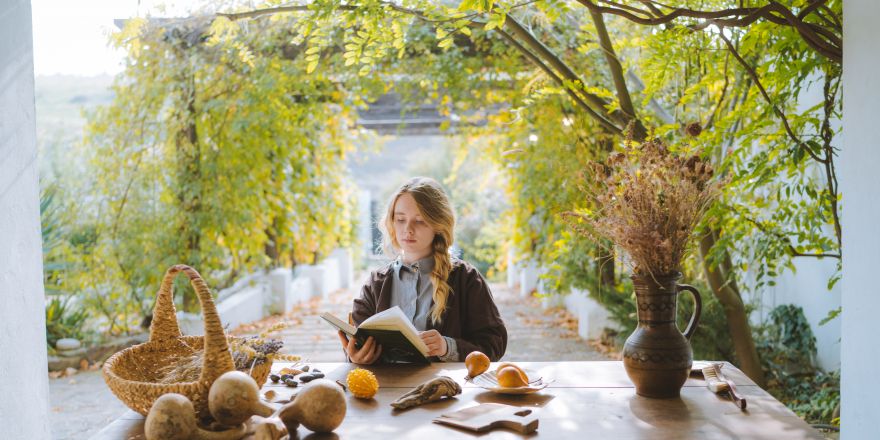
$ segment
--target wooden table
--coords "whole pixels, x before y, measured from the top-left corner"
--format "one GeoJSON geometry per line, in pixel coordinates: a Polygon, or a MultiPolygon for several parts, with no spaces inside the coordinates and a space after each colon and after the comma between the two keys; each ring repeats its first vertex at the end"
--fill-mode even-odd
{"type": "MultiPolygon", "coordinates": [[[[600,439],[820,439],[825,438],[729,363],[722,369],[748,400],[748,410],[743,412],[727,399],[709,392],[700,376],[691,376],[682,390],[680,399],[651,399],[636,395],[621,362],[517,362],[521,366],[556,381],[537,394],[514,396],[498,395],[463,381],[466,371],[463,363],[435,363],[429,366],[395,365],[369,366],[380,382],[380,391],[374,399],[360,400],[347,393],[348,408],[344,423],[332,434],[317,435],[300,426],[297,438],[320,439],[416,439],[420,440],[470,438],[478,436],[466,431],[432,423],[434,417],[481,403],[494,402],[533,408],[539,416],[540,423],[537,434],[528,437],[600,439]],[[429,404],[403,411],[394,410],[388,404],[412,388],[437,375],[447,375],[462,384],[463,393],[455,398],[429,404]]],[[[144,417],[130,410],[92,438],[101,440],[142,439],[144,417]]],[[[345,381],[346,374],[356,366],[345,363],[315,363],[329,379],[345,381]]],[[[262,391],[275,390],[282,399],[299,390],[267,382],[262,391]]],[[[497,430],[486,435],[496,440],[527,437],[507,430],[497,430]]],[[[287,365],[275,364],[274,372],[287,365]]]]}

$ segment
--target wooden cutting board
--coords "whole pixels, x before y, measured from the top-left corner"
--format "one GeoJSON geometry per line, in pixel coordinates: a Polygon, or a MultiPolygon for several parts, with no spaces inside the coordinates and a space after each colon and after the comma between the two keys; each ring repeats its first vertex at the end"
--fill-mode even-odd
{"type": "Polygon", "coordinates": [[[537,416],[532,408],[525,408],[495,403],[485,403],[467,408],[448,414],[444,414],[432,420],[436,423],[450,425],[478,432],[484,432],[496,428],[508,428],[523,434],[530,434],[537,430],[539,421],[537,416]]]}

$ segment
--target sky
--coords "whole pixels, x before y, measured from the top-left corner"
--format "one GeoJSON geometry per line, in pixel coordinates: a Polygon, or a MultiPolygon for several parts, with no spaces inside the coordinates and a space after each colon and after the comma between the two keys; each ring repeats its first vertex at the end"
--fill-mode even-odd
{"type": "MultiPolygon", "coordinates": [[[[32,0],[33,33],[35,76],[59,74],[89,76],[105,74],[115,74],[121,71],[121,64],[124,54],[111,49],[108,44],[108,35],[116,29],[113,23],[114,18],[126,18],[144,16],[148,13],[155,16],[170,15],[156,12],[156,6],[162,2],[156,0],[32,0]]],[[[183,7],[170,7],[170,11],[180,11],[183,7]]],[[[189,2],[181,1],[176,3],[185,6],[189,2]]]]}

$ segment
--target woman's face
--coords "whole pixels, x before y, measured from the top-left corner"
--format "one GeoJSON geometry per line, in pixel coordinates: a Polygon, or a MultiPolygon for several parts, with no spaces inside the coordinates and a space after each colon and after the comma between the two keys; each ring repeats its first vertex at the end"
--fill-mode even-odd
{"type": "Polygon", "coordinates": [[[403,193],[397,200],[393,209],[393,219],[394,233],[404,255],[405,263],[411,263],[432,254],[432,243],[435,236],[435,232],[422,217],[415,201],[411,194],[403,193]]]}

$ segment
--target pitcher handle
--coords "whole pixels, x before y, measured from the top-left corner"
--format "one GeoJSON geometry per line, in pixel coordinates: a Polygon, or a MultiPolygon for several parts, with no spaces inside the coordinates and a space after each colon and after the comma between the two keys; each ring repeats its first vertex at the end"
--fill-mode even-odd
{"type": "Polygon", "coordinates": [[[693,297],[695,306],[693,314],[684,333],[685,339],[690,340],[695,331],[700,319],[702,306],[701,296],[698,290],[692,286],[684,284],[677,284],[678,294],[682,291],[687,291],[691,293],[693,297]]]}

